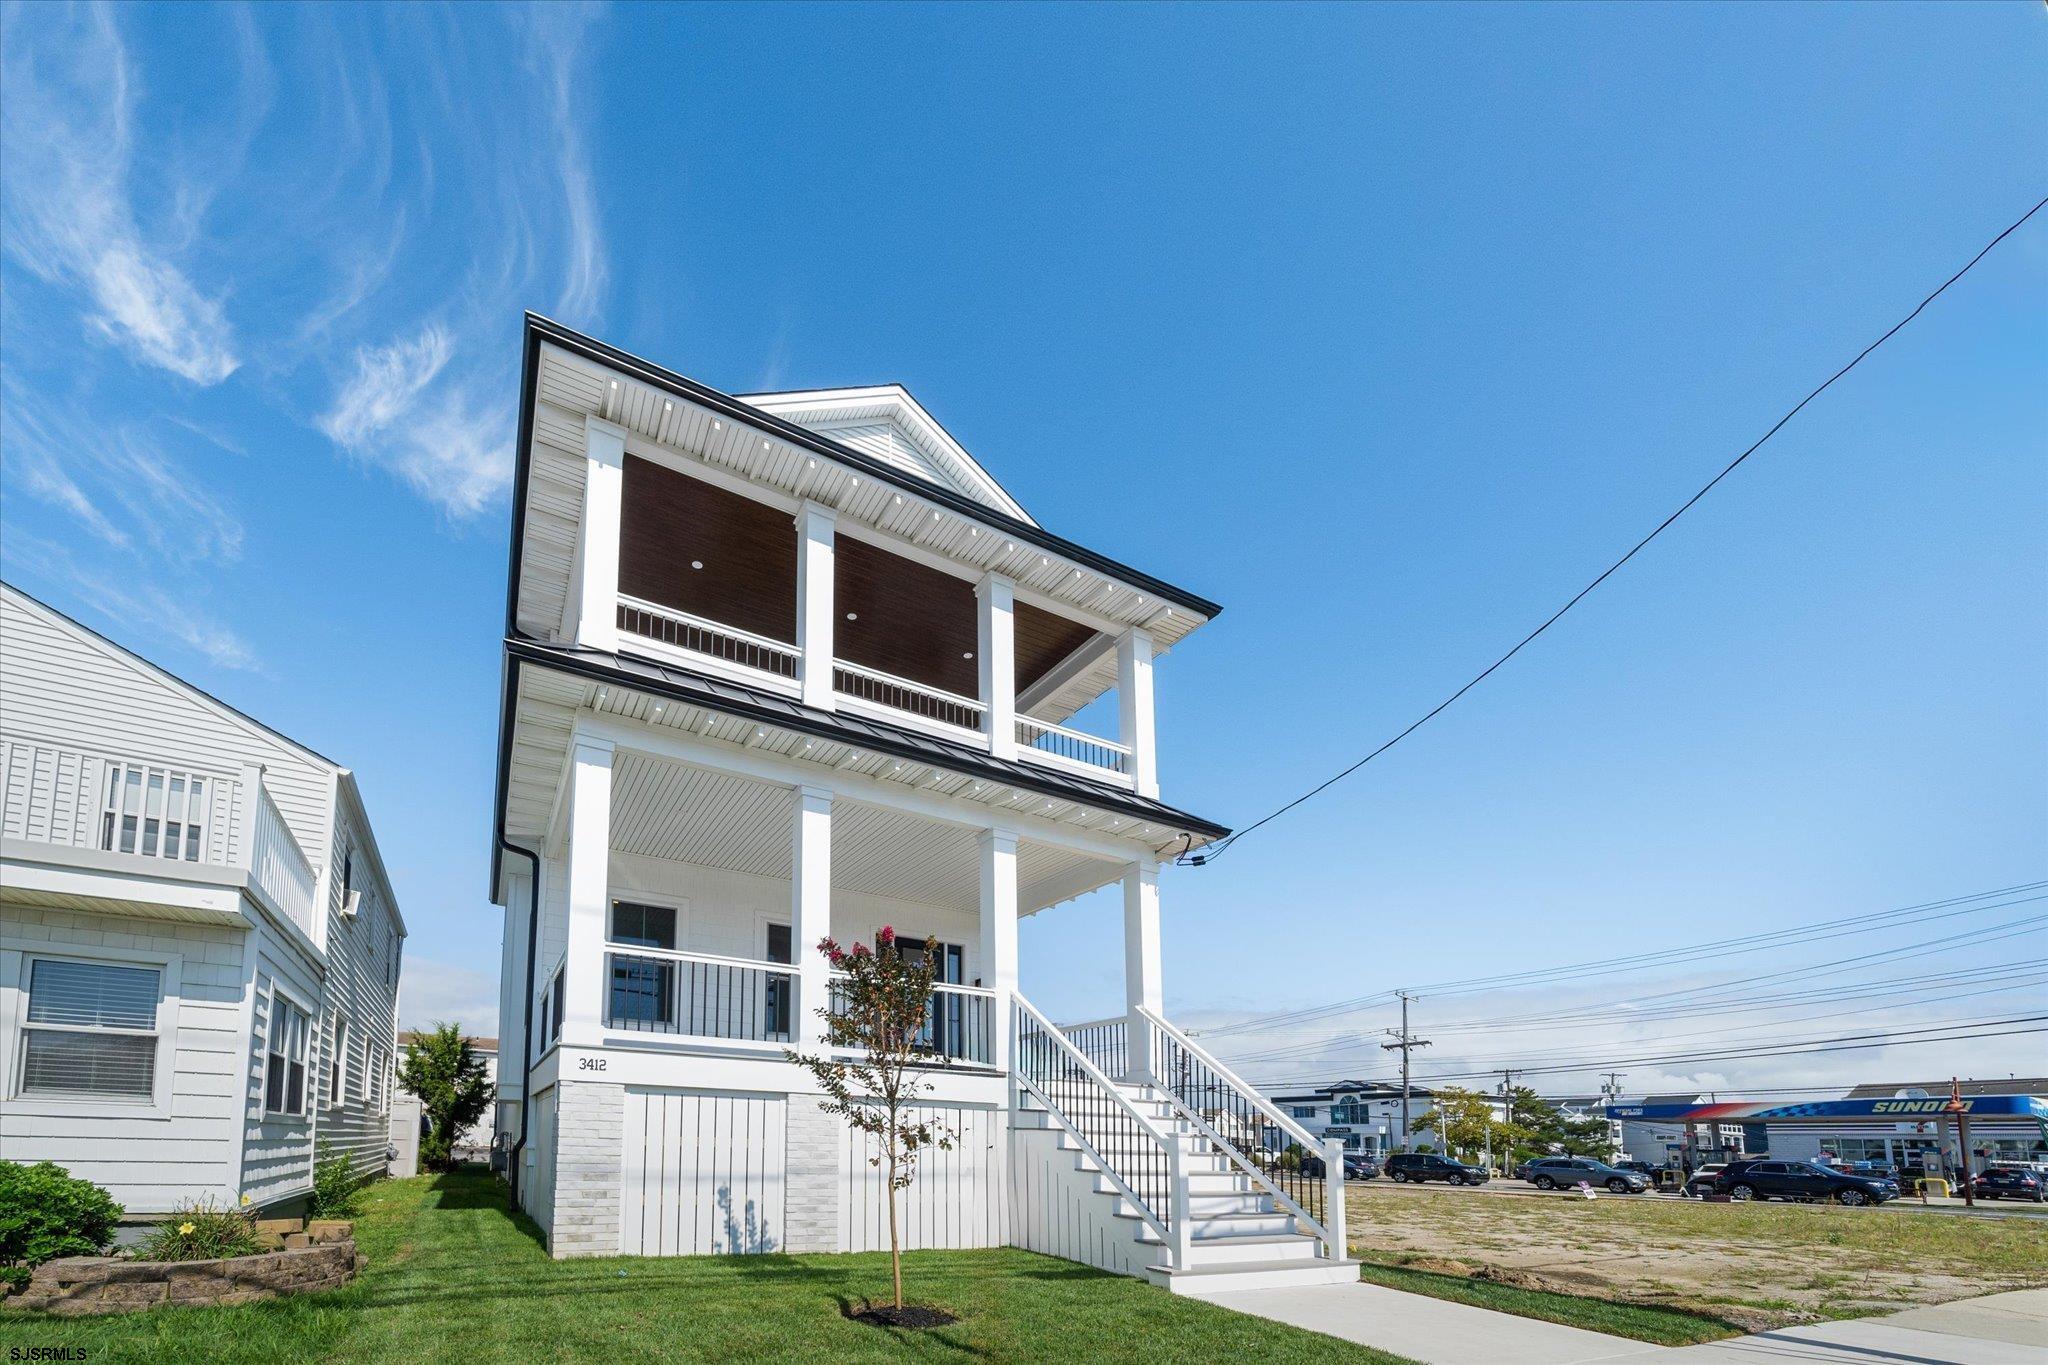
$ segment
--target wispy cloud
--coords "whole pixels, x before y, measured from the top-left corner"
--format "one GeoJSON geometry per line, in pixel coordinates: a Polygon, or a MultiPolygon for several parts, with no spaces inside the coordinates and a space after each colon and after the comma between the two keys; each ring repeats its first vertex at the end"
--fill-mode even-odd
{"type": "Polygon", "coordinates": [[[221,382],[239,366],[233,335],[220,300],[201,292],[139,225],[128,183],[135,82],[125,47],[106,8],[20,7],[5,10],[2,75],[9,105],[0,127],[0,220],[8,253],[41,279],[81,291],[89,300],[89,325],[134,357],[204,386],[221,382]]]}
{"type": "Polygon", "coordinates": [[[584,85],[577,77],[584,58],[584,36],[600,11],[595,6],[551,5],[517,11],[524,19],[529,61],[543,85],[556,138],[556,168],[561,180],[567,237],[563,248],[564,278],[555,307],[557,317],[581,323],[595,316],[609,276],[576,94],[584,85]]]}
{"type": "Polygon", "coordinates": [[[169,592],[145,575],[121,573],[116,566],[82,557],[47,539],[16,531],[9,533],[5,548],[5,577],[36,583],[61,585],[67,594],[81,599],[110,624],[119,624],[123,644],[140,644],[130,634],[175,642],[223,667],[256,672],[264,671],[254,648],[231,627],[195,605],[190,594],[169,592]]]}
{"type": "Polygon", "coordinates": [[[332,408],[317,420],[323,433],[358,457],[388,469],[451,515],[468,516],[483,509],[502,492],[510,479],[511,443],[503,436],[503,419],[489,417],[460,383],[436,383],[453,355],[453,343],[446,329],[432,323],[415,336],[357,350],[352,373],[341,385],[332,408]]]}
{"type": "Polygon", "coordinates": [[[238,515],[157,438],[149,424],[129,421],[107,422],[89,408],[35,393],[11,375],[0,381],[0,442],[6,448],[8,474],[20,477],[25,492],[74,516],[97,539],[121,549],[144,544],[178,566],[239,558],[245,533],[238,515]]]}

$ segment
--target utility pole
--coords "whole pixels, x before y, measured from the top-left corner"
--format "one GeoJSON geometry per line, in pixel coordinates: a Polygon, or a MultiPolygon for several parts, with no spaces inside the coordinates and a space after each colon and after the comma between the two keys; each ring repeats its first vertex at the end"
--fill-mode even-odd
{"type": "Polygon", "coordinates": [[[1961,1096],[1959,1079],[1952,1078],[1950,1099],[1942,1108],[1953,1116],[1956,1129],[1963,1197],[1966,1206],[1975,1207],[1968,1123],[1969,1104],[1961,1096]]]}
{"type": "Polygon", "coordinates": [[[1518,1072],[1514,1069],[1503,1069],[1498,1073],[1503,1077],[1501,1091],[1505,1104],[1504,1124],[1512,1125],[1514,1118],[1513,1077],[1518,1072]]]}
{"type": "Polygon", "coordinates": [[[1413,1048],[1430,1046],[1429,1041],[1415,1038],[1409,1028],[1408,1008],[1410,997],[1406,991],[1396,991],[1401,1003],[1401,1025],[1399,1030],[1384,1030],[1398,1041],[1380,1045],[1385,1050],[1399,1050],[1401,1054],[1402,1099],[1401,1108],[1401,1149],[1404,1153],[1410,1149],[1410,1115],[1411,1097],[1410,1074],[1410,1055],[1413,1048]]]}
{"type": "MultiPolygon", "coordinates": [[[[1603,1089],[1603,1094],[1609,1106],[1617,1104],[1621,1096],[1620,1082],[1625,1073],[1611,1071],[1606,1074],[1607,1082],[1603,1089]]],[[[1620,1123],[1603,1114],[1607,1118],[1610,1150],[1609,1160],[1619,1160],[1624,1153],[1620,1138],[1620,1123]]]]}

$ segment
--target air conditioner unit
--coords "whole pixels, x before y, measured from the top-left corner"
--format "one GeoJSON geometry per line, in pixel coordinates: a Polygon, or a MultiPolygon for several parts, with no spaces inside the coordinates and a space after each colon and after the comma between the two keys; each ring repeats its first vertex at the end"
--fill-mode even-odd
{"type": "Polygon", "coordinates": [[[355,918],[359,912],[362,896],[362,892],[358,889],[351,889],[345,893],[340,912],[346,918],[355,918]]]}

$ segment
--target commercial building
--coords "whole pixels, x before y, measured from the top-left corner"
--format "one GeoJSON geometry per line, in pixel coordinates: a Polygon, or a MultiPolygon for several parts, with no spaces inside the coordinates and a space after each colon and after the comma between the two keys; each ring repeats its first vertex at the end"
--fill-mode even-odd
{"type": "MultiPolygon", "coordinates": [[[[1963,1166],[1957,1124],[1948,1113],[1949,1085],[1930,1081],[1922,1084],[1859,1086],[1836,1100],[1676,1101],[1663,1096],[1610,1106],[1607,1114],[1622,1123],[1629,1157],[1662,1162],[1684,1149],[1701,1161],[1737,1151],[1790,1159],[1885,1162],[1903,1169],[1921,1169],[1931,1159],[1946,1171],[1963,1166]],[[1725,1141],[1732,1129],[1740,1147],[1725,1141]]],[[[1999,1081],[1964,1082],[1960,1089],[1968,1125],[1972,1169],[1990,1162],[2048,1162],[2048,1078],[2016,1078],[1999,1081]]]]}

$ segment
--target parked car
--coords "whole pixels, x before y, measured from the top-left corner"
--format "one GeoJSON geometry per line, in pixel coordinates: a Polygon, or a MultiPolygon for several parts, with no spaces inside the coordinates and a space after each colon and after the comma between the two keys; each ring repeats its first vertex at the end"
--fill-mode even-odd
{"type": "Polygon", "coordinates": [[[1738,1201],[1778,1199],[1809,1202],[1830,1201],[1853,1206],[1876,1205],[1898,1197],[1899,1187],[1895,1180],[1865,1176],[1834,1170],[1810,1162],[1761,1159],[1748,1159],[1729,1162],[1715,1178],[1714,1189],[1738,1201]]]}
{"type": "Polygon", "coordinates": [[[1642,1193],[1650,1187],[1650,1180],[1638,1171],[1625,1169],[1585,1157],[1550,1157],[1536,1159],[1526,1164],[1524,1179],[1541,1189],[1555,1189],[1583,1184],[1605,1188],[1614,1193],[1642,1193]]]}
{"type": "Polygon", "coordinates": [[[2039,1203],[2048,1202],[2048,1180],[2035,1170],[2019,1166],[1993,1166],[1973,1177],[1970,1183],[1971,1192],[1977,1199],[2021,1199],[2039,1203]]]}
{"type": "Polygon", "coordinates": [[[1348,1155],[1343,1159],[1346,1180],[1369,1180],[1377,1178],[1380,1172],[1376,1163],[1369,1157],[1348,1155]]]}
{"type": "Polygon", "coordinates": [[[1689,1177],[1681,1191],[1683,1197],[1702,1197],[1715,1192],[1714,1184],[1716,1178],[1725,1167],[1725,1163],[1716,1162],[1704,1164],[1689,1177]]]}
{"type": "Polygon", "coordinates": [[[1608,1163],[1619,1169],[1634,1171],[1643,1176],[1654,1187],[1659,1181],[1661,1168],[1646,1161],[1627,1159],[1608,1163]]]}
{"type": "Polygon", "coordinates": [[[1395,1153],[1388,1158],[1385,1167],[1386,1175],[1396,1183],[1421,1183],[1434,1180],[1474,1186],[1486,1183],[1490,1176],[1485,1169],[1468,1165],[1435,1154],[1395,1153]]]}

